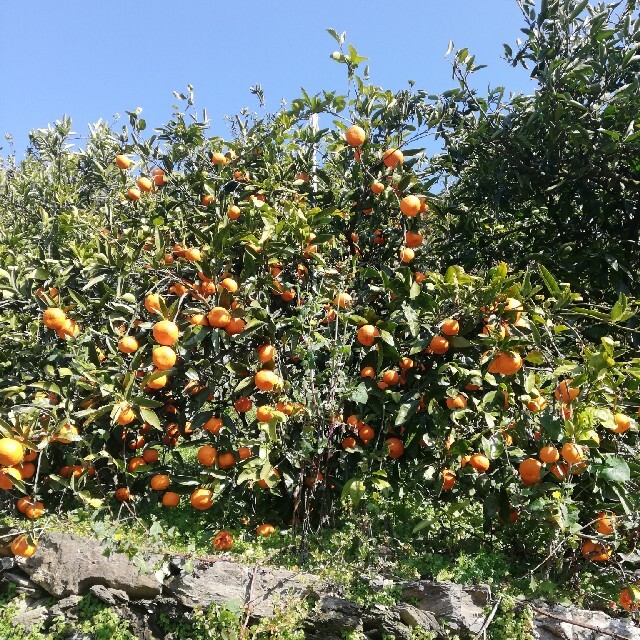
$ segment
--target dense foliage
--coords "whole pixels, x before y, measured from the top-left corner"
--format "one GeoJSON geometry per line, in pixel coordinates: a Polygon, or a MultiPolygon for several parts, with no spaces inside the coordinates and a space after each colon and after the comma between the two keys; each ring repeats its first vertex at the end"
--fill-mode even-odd
{"type": "MultiPolygon", "coordinates": [[[[329,522],[341,503],[356,511],[369,508],[371,498],[401,503],[407,496],[452,507],[451,513],[465,514],[481,503],[484,527],[547,573],[557,559],[602,563],[608,580],[623,584],[634,565],[640,515],[637,414],[640,360],[633,348],[635,303],[622,292],[606,304],[619,284],[594,263],[580,234],[574,236],[581,260],[595,268],[587,303],[564,280],[586,282],[581,265],[563,260],[566,237],[555,224],[576,210],[599,241],[633,269],[633,257],[615,238],[634,238],[627,230],[612,228],[579,204],[561,165],[547,167],[552,182],[526,179],[514,154],[501,149],[518,126],[541,146],[525,152],[537,163],[549,145],[535,132],[549,127],[552,98],[543,90],[489,111],[474,97],[460,113],[461,93],[429,99],[423,91],[384,92],[358,73],[364,59],[334,31],[340,50],[331,56],[348,70],[349,92],[300,97],[276,114],[259,118],[242,113],[235,120],[230,141],[208,136],[208,120],[195,109],[192,91],[179,95],[172,120],[148,137],[139,111],[129,113],[129,126],[117,132],[102,124],[94,126],[83,150],[69,147],[70,121],[31,134],[31,153],[18,167],[6,162],[0,174],[0,431],[0,481],[17,506],[28,518],[79,501],[93,508],[171,508],[188,501],[201,515],[202,527],[248,524],[269,536],[272,524],[291,523],[304,533],[329,522]],[[448,146],[433,159],[417,143],[436,126],[448,146]],[[511,268],[491,240],[503,232],[516,236],[511,268]],[[458,180],[438,198],[428,193],[445,170],[458,180]],[[482,256],[489,268],[467,270],[455,263],[482,256]],[[559,278],[542,264],[529,264],[525,249],[561,270],[559,278]],[[486,192],[499,183],[504,189],[498,200],[486,192]],[[478,215],[455,222],[473,204],[478,215]],[[468,124],[450,130],[455,115],[468,124]]],[[[514,61],[552,54],[537,45],[563,16],[571,20],[574,39],[594,30],[596,8],[584,19],[573,2],[549,2],[514,61]]],[[[637,197],[623,189],[592,192],[590,202],[616,216],[637,197]]],[[[615,146],[617,171],[626,173],[637,138],[629,134],[615,146]]],[[[568,98],[554,107],[564,132],[578,107],[568,98]]],[[[629,90],[606,118],[628,119],[634,92],[629,90]]],[[[632,35],[594,36],[597,50],[634,40],[632,35]]],[[[412,521],[415,533],[437,532],[442,523],[430,518],[412,521]]],[[[583,184],[607,164],[585,156],[583,184]]],[[[36,551],[25,538],[13,550],[23,556],[36,551]]],[[[223,531],[213,542],[221,550],[234,543],[223,531]]],[[[574,91],[583,91],[586,80],[573,69],[574,91]]],[[[565,140],[562,163],[577,162],[565,140]]],[[[455,69],[474,62],[459,51],[455,69]]],[[[537,66],[540,79],[553,74],[537,66]]]]}

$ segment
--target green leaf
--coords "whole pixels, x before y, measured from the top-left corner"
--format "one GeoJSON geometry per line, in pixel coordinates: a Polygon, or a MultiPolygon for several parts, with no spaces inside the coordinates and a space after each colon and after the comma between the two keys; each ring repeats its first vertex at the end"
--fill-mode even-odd
{"type": "Polygon", "coordinates": [[[409,305],[404,302],[402,306],[411,333],[413,337],[417,337],[419,334],[420,323],[419,320],[419,316],[415,309],[409,305]]]}
{"type": "Polygon", "coordinates": [[[408,402],[403,403],[400,407],[397,414],[395,422],[396,426],[400,425],[406,422],[411,416],[415,414],[419,406],[419,397],[415,397],[414,399],[408,402]]]}
{"type": "Polygon", "coordinates": [[[346,482],[341,493],[341,499],[345,500],[348,496],[356,507],[359,504],[365,493],[365,484],[360,478],[352,478],[346,482]]]}
{"type": "Polygon", "coordinates": [[[611,482],[623,484],[630,481],[630,468],[626,461],[613,455],[606,455],[605,461],[603,465],[593,465],[596,469],[598,476],[611,482]]]}
{"type": "Polygon", "coordinates": [[[365,383],[361,383],[351,392],[350,397],[352,401],[358,404],[366,404],[368,400],[368,394],[367,389],[365,383]]]}
{"type": "Polygon", "coordinates": [[[156,413],[150,409],[144,408],[139,408],[140,415],[143,421],[147,422],[147,423],[156,428],[160,429],[161,427],[159,419],[156,413]]]}
{"type": "Polygon", "coordinates": [[[541,264],[538,265],[538,270],[548,290],[553,297],[558,297],[561,293],[560,287],[550,272],[541,264]]]}

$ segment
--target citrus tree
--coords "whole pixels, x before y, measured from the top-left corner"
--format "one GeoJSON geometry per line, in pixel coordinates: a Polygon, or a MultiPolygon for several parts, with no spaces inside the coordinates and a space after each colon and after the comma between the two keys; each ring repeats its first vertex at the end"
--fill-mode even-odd
{"type": "MultiPolygon", "coordinates": [[[[270,535],[281,522],[307,528],[322,525],[341,503],[357,510],[368,495],[383,495],[394,501],[409,491],[437,504],[482,503],[485,528],[530,536],[543,563],[566,556],[604,564],[622,581],[632,558],[639,524],[637,411],[640,362],[632,349],[634,302],[621,294],[614,307],[591,306],[542,266],[516,271],[497,259],[492,269],[469,272],[449,262],[437,239],[446,222],[430,191],[437,177],[425,177],[429,160],[419,143],[436,112],[422,91],[385,92],[358,73],[364,59],[334,31],[339,48],[331,57],[346,67],[350,93],[304,94],[278,113],[259,118],[243,113],[234,120],[231,140],[208,136],[208,120],[196,112],[192,91],[179,95],[173,118],[147,138],[139,110],[129,113],[129,125],[119,133],[102,124],[93,127],[82,151],[69,148],[70,121],[31,134],[31,154],[17,167],[6,161],[0,177],[1,400],[0,487],[28,520],[78,501],[98,510],[117,503],[132,511],[144,503],[202,511],[202,524],[219,526],[241,515],[261,535],[270,535]]],[[[14,541],[14,553],[27,556],[37,551],[33,539],[21,537],[14,541]]],[[[213,539],[217,549],[229,549],[234,538],[224,529],[213,539]]],[[[434,523],[414,522],[416,534],[434,523]]]]}

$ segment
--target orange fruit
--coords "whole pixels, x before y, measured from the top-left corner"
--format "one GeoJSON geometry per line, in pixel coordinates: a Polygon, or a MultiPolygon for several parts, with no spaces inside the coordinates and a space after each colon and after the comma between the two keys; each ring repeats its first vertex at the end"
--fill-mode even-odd
{"type": "Polygon", "coordinates": [[[344,438],[341,444],[342,448],[345,449],[351,449],[355,448],[356,444],[356,439],[351,436],[349,436],[344,438]]]}
{"type": "Polygon", "coordinates": [[[127,501],[131,498],[130,492],[129,492],[128,488],[124,487],[120,487],[115,491],[114,495],[117,500],[122,502],[127,501]]]}
{"type": "Polygon", "coordinates": [[[16,556],[28,558],[34,555],[37,549],[37,544],[33,542],[25,535],[21,535],[13,540],[10,545],[11,552],[16,556]]]}
{"type": "Polygon", "coordinates": [[[139,189],[144,192],[149,192],[153,189],[153,184],[152,180],[146,177],[140,177],[136,182],[139,189]]]}
{"type": "Polygon", "coordinates": [[[210,326],[217,328],[223,328],[227,326],[231,321],[231,317],[229,313],[225,308],[221,307],[214,307],[208,314],[207,318],[210,326]]]}
{"type": "Polygon", "coordinates": [[[33,502],[25,506],[24,514],[27,518],[32,520],[37,519],[43,515],[45,509],[43,503],[39,501],[33,502]]]}
{"type": "Polygon", "coordinates": [[[157,462],[159,458],[159,453],[157,449],[150,448],[143,451],[142,456],[145,463],[149,464],[157,462]]]}
{"type": "Polygon", "coordinates": [[[263,405],[265,406],[258,407],[256,413],[256,417],[259,422],[268,423],[273,417],[273,410],[271,406],[263,405]]]}
{"type": "Polygon", "coordinates": [[[422,234],[410,231],[405,232],[405,245],[410,248],[416,248],[421,246],[424,240],[422,234]]]}
{"type": "Polygon", "coordinates": [[[208,320],[207,316],[203,314],[193,314],[189,319],[189,323],[193,326],[210,326],[208,320]]]}
{"type": "Polygon", "coordinates": [[[385,441],[385,448],[387,452],[388,457],[394,459],[398,458],[402,456],[405,450],[403,442],[398,438],[390,438],[385,441]]]}
{"type": "Polygon", "coordinates": [[[220,283],[220,287],[225,290],[232,294],[238,291],[238,283],[232,278],[228,277],[223,279],[220,283]]]}
{"type": "Polygon", "coordinates": [[[122,353],[129,354],[133,353],[137,350],[139,346],[138,342],[136,338],[132,336],[126,336],[120,340],[118,344],[118,348],[122,353]]]}
{"type": "MultiPolygon", "coordinates": [[[[164,374],[153,378],[147,382],[147,389],[155,390],[164,388],[168,382],[168,375],[164,374]]],[[[157,369],[152,372],[155,373],[160,370],[157,369]]]]}
{"type": "Polygon", "coordinates": [[[11,490],[14,485],[14,480],[20,480],[21,476],[20,471],[16,468],[10,467],[0,469],[0,489],[7,490],[11,490]]]}
{"type": "Polygon", "coordinates": [[[605,562],[610,559],[612,551],[610,547],[598,543],[594,543],[592,540],[586,540],[581,547],[581,553],[583,557],[592,562],[605,562]]]}
{"type": "Polygon", "coordinates": [[[217,417],[211,417],[204,423],[203,428],[210,433],[215,434],[219,433],[223,425],[223,421],[217,417]]]}
{"type": "Polygon", "coordinates": [[[382,377],[384,382],[389,386],[392,386],[398,383],[399,377],[399,372],[392,370],[388,370],[384,372],[382,377]]]}
{"type": "Polygon", "coordinates": [[[239,460],[242,461],[248,459],[252,457],[252,452],[250,448],[248,447],[240,447],[237,452],[239,460]]]}
{"type": "Polygon", "coordinates": [[[172,368],[176,362],[177,356],[174,350],[168,346],[161,346],[156,348],[153,350],[152,359],[153,363],[157,369],[164,370],[172,368]]]}
{"type": "Polygon", "coordinates": [[[387,149],[383,154],[383,162],[386,167],[392,168],[399,164],[403,163],[403,155],[401,151],[397,149],[387,149]]]}
{"type": "Polygon", "coordinates": [[[542,468],[542,464],[539,460],[532,458],[527,458],[520,463],[519,468],[519,474],[522,480],[525,485],[531,485],[540,482],[540,476],[542,468]]]}
{"type": "Polygon", "coordinates": [[[558,462],[549,467],[550,472],[554,475],[554,477],[560,481],[562,481],[566,479],[568,475],[568,464],[558,462]]]}
{"type": "Polygon", "coordinates": [[[489,373],[497,373],[503,375],[513,375],[524,365],[521,356],[515,352],[500,352],[497,357],[493,360],[488,369],[489,373]]]}
{"type": "Polygon", "coordinates": [[[415,252],[410,248],[405,247],[400,249],[399,254],[399,258],[402,263],[406,264],[412,261],[415,257],[415,252]]]}
{"type": "Polygon", "coordinates": [[[456,477],[454,472],[448,469],[443,469],[441,473],[443,484],[442,489],[445,491],[450,490],[455,485],[456,481],[456,477]]]}
{"type": "Polygon", "coordinates": [[[559,383],[556,387],[554,394],[555,398],[566,404],[571,402],[577,398],[580,392],[579,388],[570,386],[573,379],[568,379],[559,383]]]}
{"type": "Polygon", "coordinates": [[[384,192],[385,188],[384,184],[378,181],[373,181],[370,186],[370,190],[375,194],[378,195],[384,192]]]}
{"type": "Polygon", "coordinates": [[[399,365],[403,372],[414,367],[414,361],[411,359],[407,357],[402,357],[399,362],[399,365]]]}
{"type": "Polygon", "coordinates": [[[542,410],[547,406],[547,401],[543,396],[538,396],[529,401],[526,406],[530,411],[537,412],[542,410]]]}
{"type": "Polygon", "coordinates": [[[139,200],[141,197],[141,192],[139,188],[137,187],[130,187],[127,191],[127,196],[130,200],[135,201],[139,200]]]}
{"type": "Polygon", "coordinates": [[[371,346],[374,344],[375,338],[379,336],[379,330],[372,325],[362,325],[358,330],[357,335],[357,339],[360,344],[364,346],[371,346]]]}
{"type": "Polygon", "coordinates": [[[239,207],[235,205],[233,205],[229,207],[227,214],[228,218],[232,220],[236,220],[240,217],[241,213],[241,211],[239,207]]]}
{"type": "Polygon", "coordinates": [[[366,425],[359,429],[358,434],[362,441],[367,445],[375,436],[375,431],[370,426],[366,425]]]}
{"type": "Polygon", "coordinates": [[[539,457],[542,462],[549,464],[553,464],[559,460],[560,455],[556,447],[555,447],[549,445],[542,448],[539,453],[539,457]]]}
{"type": "Polygon", "coordinates": [[[160,295],[156,293],[146,295],[144,303],[145,309],[151,313],[161,313],[160,299],[160,295]]]}
{"type": "Polygon", "coordinates": [[[232,317],[229,323],[224,327],[224,331],[229,335],[238,335],[242,333],[246,325],[245,319],[240,318],[232,317]]]}
{"type": "Polygon", "coordinates": [[[619,434],[624,433],[630,429],[631,423],[631,418],[625,414],[619,413],[614,414],[614,419],[616,426],[612,431],[619,434]]]}
{"type": "Polygon", "coordinates": [[[270,524],[260,524],[256,529],[256,535],[263,537],[268,537],[276,533],[276,530],[274,526],[270,524]]]}
{"type": "Polygon", "coordinates": [[[130,167],[132,163],[131,159],[127,156],[123,154],[118,154],[115,159],[115,163],[118,168],[125,170],[130,167]]]}
{"type": "Polygon", "coordinates": [[[193,491],[190,497],[190,503],[195,509],[203,511],[213,507],[212,494],[211,490],[202,488],[198,488],[193,491]]]}
{"type": "Polygon", "coordinates": [[[212,542],[213,546],[219,551],[226,551],[231,549],[233,545],[234,541],[233,537],[227,530],[222,530],[215,536],[212,542]]]}
{"type": "Polygon", "coordinates": [[[144,459],[141,457],[134,457],[129,460],[127,467],[128,471],[132,472],[134,471],[139,467],[144,465],[145,463],[144,459]]]}
{"type": "Polygon", "coordinates": [[[236,463],[236,459],[234,453],[229,452],[223,453],[218,456],[218,465],[220,469],[226,470],[232,468],[236,463]]]}
{"type": "Polygon", "coordinates": [[[271,361],[274,357],[276,353],[276,348],[269,344],[265,344],[260,346],[256,349],[259,360],[264,363],[271,361]]]}
{"type": "Polygon", "coordinates": [[[116,420],[120,426],[126,426],[132,422],[136,419],[136,415],[131,407],[126,407],[121,410],[116,420]]]}
{"type": "Polygon", "coordinates": [[[349,308],[352,304],[352,297],[350,294],[343,292],[339,292],[335,297],[333,302],[336,307],[341,308],[349,308]]]}
{"type": "Polygon", "coordinates": [[[205,445],[200,447],[197,453],[197,458],[200,463],[205,466],[213,466],[215,463],[217,455],[217,450],[213,446],[209,445],[205,445]]]}
{"type": "Polygon", "coordinates": [[[466,397],[461,394],[456,395],[458,396],[452,397],[448,397],[446,400],[446,404],[449,409],[464,409],[467,405],[467,401],[466,397]]]}
{"type": "Polygon", "coordinates": [[[636,584],[634,585],[630,585],[619,593],[619,602],[622,608],[628,611],[637,611],[640,607],[640,587],[636,584]]]}
{"type": "Polygon", "coordinates": [[[228,160],[225,155],[219,152],[216,152],[212,154],[212,161],[214,165],[218,166],[227,164],[228,160]]]}
{"type": "Polygon", "coordinates": [[[171,346],[177,342],[179,338],[179,331],[178,327],[174,322],[167,320],[163,320],[156,323],[153,327],[153,338],[160,344],[166,346],[171,346]]]}
{"type": "Polygon", "coordinates": [[[602,535],[609,535],[614,533],[617,519],[616,515],[612,512],[605,512],[603,511],[598,514],[594,522],[594,526],[598,533],[602,535]]]}
{"type": "Polygon", "coordinates": [[[246,397],[238,398],[234,404],[234,408],[240,413],[245,413],[251,410],[252,406],[252,402],[250,398],[246,397]]]}
{"type": "Polygon", "coordinates": [[[52,307],[45,310],[42,317],[44,325],[49,329],[58,330],[63,328],[67,321],[67,317],[64,311],[59,308],[52,307]]]}
{"type": "Polygon", "coordinates": [[[160,168],[157,168],[152,171],[152,175],[153,181],[156,186],[161,186],[165,184],[166,180],[166,176],[164,170],[160,168]]]}
{"type": "Polygon", "coordinates": [[[167,491],[162,498],[162,505],[165,507],[170,508],[178,506],[180,502],[180,496],[178,493],[167,491]]]}
{"type": "Polygon", "coordinates": [[[460,329],[458,320],[452,319],[446,319],[441,325],[440,329],[443,334],[447,336],[454,336],[458,334],[460,329]]]}
{"type": "Polygon", "coordinates": [[[150,488],[156,491],[166,490],[170,484],[170,477],[165,474],[156,474],[151,477],[150,482],[150,488]]]}
{"type": "Polygon", "coordinates": [[[436,335],[431,340],[429,345],[429,349],[436,354],[441,355],[447,352],[449,348],[449,342],[446,338],[442,336],[436,335]]]}
{"type": "Polygon", "coordinates": [[[352,125],[352,126],[348,128],[345,134],[345,138],[348,144],[353,147],[359,147],[363,144],[366,139],[366,134],[364,130],[360,127],[356,125],[352,125]]]}
{"type": "Polygon", "coordinates": [[[376,374],[375,370],[372,366],[367,366],[362,369],[360,375],[363,378],[375,378],[376,374]]]}
{"type": "Polygon", "coordinates": [[[262,391],[266,392],[271,391],[277,386],[279,386],[280,380],[278,376],[272,370],[264,369],[257,372],[254,377],[255,386],[262,391]]]}
{"type": "Polygon", "coordinates": [[[482,473],[487,471],[490,467],[490,460],[484,455],[479,453],[471,455],[469,463],[477,472],[482,473]]]}
{"type": "Polygon", "coordinates": [[[4,437],[0,439],[0,465],[5,466],[13,466],[19,464],[23,461],[25,454],[23,445],[19,441],[12,438],[4,437]]]}
{"type": "Polygon", "coordinates": [[[566,442],[563,446],[561,450],[561,454],[563,458],[567,463],[574,464],[582,462],[584,455],[582,448],[575,444],[571,442],[566,442]]]}
{"type": "Polygon", "coordinates": [[[73,424],[66,423],[60,428],[59,432],[55,435],[53,439],[64,444],[68,444],[74,441],[74,437],[78,435],[77,429],[73,424]]]}
{"type": "Polygon", "coordinates": [[[194,262],[200,262],[202,259],[202,254],[200,249],[192,247],[185,250],[184,256],[187,261],[194,262]]]}
{"type": "Polygon", "coordinates": [[[420,213],[421,207],[421,203],[418,197],[414,195],[408,195],[403,198],[400,202],[400,209],[403,214],[407,217],[413,217],[420,213]]]}

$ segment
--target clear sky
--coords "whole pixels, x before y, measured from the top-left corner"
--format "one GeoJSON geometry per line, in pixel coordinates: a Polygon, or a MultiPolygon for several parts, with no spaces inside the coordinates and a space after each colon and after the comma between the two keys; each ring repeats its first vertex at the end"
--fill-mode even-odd
{"type": "Polygon", "coordinates": [[[476,62],[490,65],[480,74],[480,86],[502,85],[512,90],[530,90],[529,80],[525,71],[511,69],[501,58],[503,41],[513,45],[523,21],[515,0],[309,0],[245,0],[241,2],[220,2],[216,0],[136,0],[62,0],[53,3],[40,0],[0,0],[0,155],[9,153],[3,134],[12,134],[19,158],[27,145],[29,130],[42,127],[66,114],[72,117],[75,131],[84,135],[87,124],[101,118],[112,122],[115,115],[141,106],[149,127],[165,122],[175,101],[171,91],[183,91],[187,84],[194,85],[197,107],[206,107],[212,120],[212,134],[227,135],[224,114],[232,115],[245,106],[257,109],[257,99],[249,94],[249,87],[259,83],[264,89],[269,110],[277,109],[282,98],[290,100],[298,96],[301,85],[309,91],[344,89],[344,67],[328,59],[337,44],[325,31],[328,26],[347,33],[347,42],[352,42],[360,54],[370,57],[371,81],[388,89],[400,89],[413,79],[418,87],[434,93],[454,86],[445,54],[450,40],[476,54],[476,62]]]}

